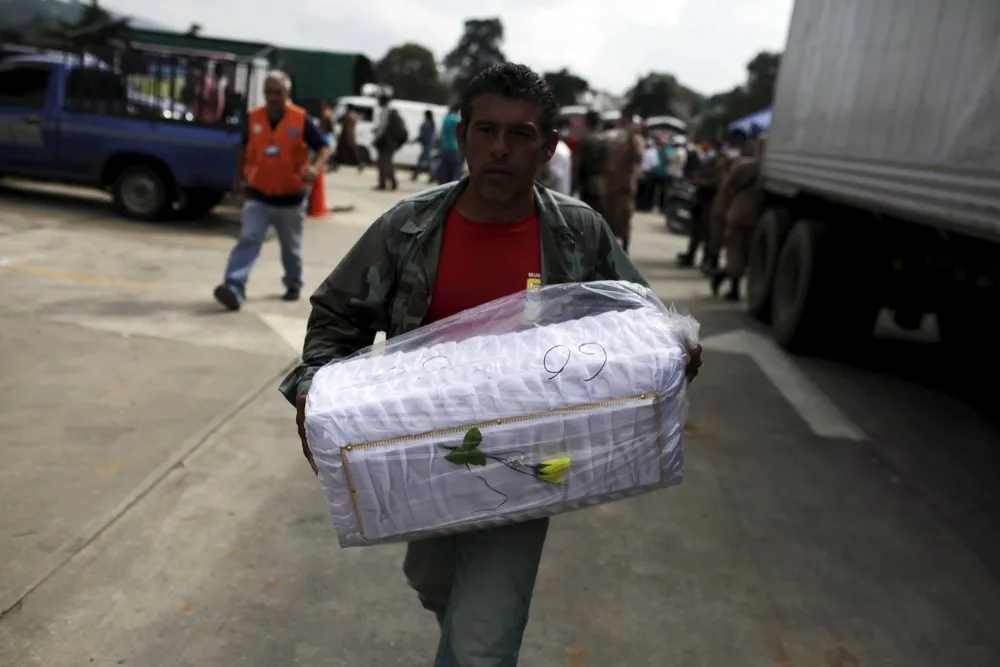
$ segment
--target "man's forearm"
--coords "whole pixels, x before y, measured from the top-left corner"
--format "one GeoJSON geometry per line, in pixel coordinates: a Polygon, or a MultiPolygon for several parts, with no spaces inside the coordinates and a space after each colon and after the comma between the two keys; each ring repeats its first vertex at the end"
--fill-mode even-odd
{"type": "Polygon", "coordinates": [[[328,162],[332,151],[330,146],[326,146],[318,151],[313,162],[313,167],[317,170],[322,170],[328,162]]]}

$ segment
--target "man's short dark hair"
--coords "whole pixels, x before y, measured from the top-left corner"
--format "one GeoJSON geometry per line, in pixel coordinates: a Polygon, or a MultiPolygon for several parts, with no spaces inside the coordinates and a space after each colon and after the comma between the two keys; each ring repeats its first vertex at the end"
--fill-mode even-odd
{"type": "Polygon", "coordinates": [[[508,99],[529,102],[538,106],[540,130],[546,135],[554,129],[558,110],[552,88],[542,76],[525,65],[513,63],[503,63],[488,67],[474,76],[464,92],[461,104],[461,115],[463,126],[467,129],[472,117],[474,100],[483,95],[497,95],[508,99]]]}
{"type": "Polygon", "coordinates": [[[585,117],[585,124],[588,129],[593,130],[601,129],[602,121],[600,114],[595,110],[591,109],[586,112],[585,117]]]}

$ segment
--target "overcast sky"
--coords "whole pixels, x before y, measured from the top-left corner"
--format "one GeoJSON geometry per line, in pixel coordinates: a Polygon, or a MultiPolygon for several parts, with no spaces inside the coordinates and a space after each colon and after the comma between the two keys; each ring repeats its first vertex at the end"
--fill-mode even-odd
{"type": "Polygon", "coordinates": [[[171,0],[163,3],[144,0],[104,0],[104,6],[182,29],[194,21],[203,27],[203,35],[246,39],[296,47],[363,53],[376,60],[391,46],[412,40],[431,49],[440,60],[458,42],[465,18],[500,16],[505,28],[504,50],[507,58],[543,70],[567,67],[590,81],[593,87],[621,94],[639,75],[652,70],[673,73],[684,84],[702,93],[718,93],[744,81],[746,64],[759,50],[782,50],[794,0],[453,0],[282,0],[171,0]]]}

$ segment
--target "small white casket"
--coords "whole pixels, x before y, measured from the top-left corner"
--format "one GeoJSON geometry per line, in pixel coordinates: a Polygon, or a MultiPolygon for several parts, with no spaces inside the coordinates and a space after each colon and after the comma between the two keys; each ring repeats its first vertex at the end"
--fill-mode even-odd
{"type": "Polygon", "coordinates": [[[306,406],[307,436],[342,547],[414,539],[548,516],[618,499],[681,482],[683,470],[681,438],[687,407],[685,370],[688,346],[697,340],[698,322],[663,305],[649,289],[632,283],[609,281],[595,283],[555,285],[507,297],[417,330],[323,367],[313,379],[306,406]]]}

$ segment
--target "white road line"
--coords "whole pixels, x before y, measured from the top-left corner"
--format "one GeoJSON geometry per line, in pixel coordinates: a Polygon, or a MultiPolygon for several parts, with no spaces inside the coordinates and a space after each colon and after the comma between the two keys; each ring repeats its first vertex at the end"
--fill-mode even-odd
{"type": "MultiPolygon", "coordinates": [[[[256,312],[257,317],[281,338],[296,353],[301,354],[303,347],[307,323],[307,318],[295,317],[272,313],[256,312]]],[[[377,351],[384,347],[385,335],[382,331],[376,335],[373,347],[377,351]]]]}
{"type": "Polygon", "coordinates": [[[307,323],[307,318],[289,316],[272,313],[266,313],[256,312],[256,316],[281,338],[295,352],[301,356],[307,323]]]}
{"type": "Polygon", "coordinates": [[[705,338],[701,343],[704,349],[750,356],[773,384],[817,436],[863,442],[867,436],[832,401],[819,387],[800,370],[793,360],[770,339],[756,332],[745,330],[737,330],[705,338]]]}

